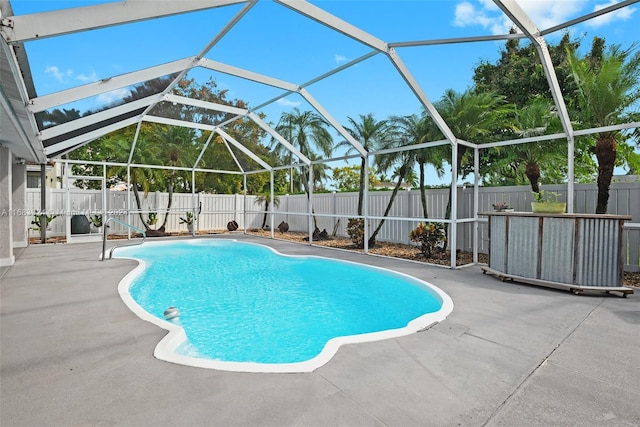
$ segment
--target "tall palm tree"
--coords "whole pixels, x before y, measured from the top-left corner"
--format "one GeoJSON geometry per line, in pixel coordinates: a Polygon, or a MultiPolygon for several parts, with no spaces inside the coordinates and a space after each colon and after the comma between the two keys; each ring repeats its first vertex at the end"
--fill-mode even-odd
{"type": "MultiPolygon", "coordinates": [[[[185,157],[189,157],[189,153],[193,153],[193,143],[194,133],[192,129],[184,127],[159,125],[154,129],[153,138],[153,144],[159,145],[160,154],[163,164],[174,167],[181,166],[187,164],[192,165],[194,159],[190,159],[185,163],[185,157]]],[[[167,222],[172,204],[176,173],[175,168],[168,171],[166,179],[166,186],[168,193],[168,198],[165,216],[159,230],[164,230],[167,222]]]]}
{"type": "MultiPolygon", "coordinates": [[[[591,54],[579,60],[575,52],[568,51],[568,58],[572,73],[577,85],[579,114],[582,127],[603,127],[627,121],[635,113],[630,111],[640,98],[640,52],[634,52],[635,45],[623,50],[619,45],[613,45],[605,52],[595,38],[591,54]]],[[[598,161],[598,173],[597,184],[598,188],[596,214],[606,214],[609,198],[609,189],[617,157],[617,142],[621,140],[622,135],[620,131],[608,131],[595,134],[595,155],[598,161]]]]}
{"type": "MultiPolygon", "coordinates": [[[[320,154],[329,157],[333,150],[333,139],[328,129],[328,123],[319,114],[309,111],[301,112],[298,108],[294,108],[292,112],[283,113],[275,130],[286,139],[304,155],[309,157],[318,150],[320,154]]],[[[283,158],[289,159],[292,164],[292,155],[290,151],[276,140],[272,140],[272,147],[283,158]]],[[[301,174],[302,182],[302,186],[308,194],[308,171],[304,172],[304,167],[301,174]]],[[[293,172],[291,169],[290,178],[291,191],[293,191],[293,172]]]]}
{"type": "MultiPolygon", "coordinates": [[[[394,142],[397,131],[396,125],[390,120],[383,120],[377,121],[372,113],[358,116],[361,120],[357,121],[351,117],[347,118],[349,125],[344,127],[347,132],[363,146],[366,151],[374,151],[390,147],[394,142]]],[[[357,215],[362,215],[365,181],[367,178],[365,171],[365,157],[361,159],[360,171],[359,192],[358,200],[357,215]]],[[[348,147],[346,154],[354,153],[355,149],[348,140],[342,140],[335,148],[348,147]]]]}
{"type": "MultiPolygon", "coordinates": [[[[564,158],[565,146],[552,141],[542,141],[534,143],[514,145],[504,149],[512,152],[514,156],[510,156],[512,169],[522,171],[527,178],[534,193],[540,193],[539,185],[541,176],[540,164],[552,165],[557,158],[564,158]]],[[[550,101],[541,97],[535,97],[525,107],[517,111],[514,120],[515,133],[523,137],[542,136],[549,131],[553,132],[561,130],[561,123],[550,101]]]]}
{"type": "MultiPolygon", "coordinates": [[[[437,139],[440,133],[435,124],[424,110],[421,116],[415,115],[394,118],[395,120],[410,144],[418,144],[437,139]]],[[[444,172],[444,160],[445,156],[442,147],[433,147],[420,149],[410,152],[412,153],[419,168],[419,179],[418,183],[420,188],[421,201],[424,218],[428,218],[427,202],[425,186],[425,169],[428,164],[434,167],[438,176],[441,177],[444,172]]]]}
{"type": "MultiPolygon", "coordinates": [[[[130,182],[137,208],[140,220],[147,232],[152,231],[141,211],[142,207],[140,194],[141,189],[145,198],[152,189],[164,188],[165,175],[161,169],[153,169],[137,167],[130,168],[130,182]]],[[[113,153],[113,157],[123,158],[127,159],[131,145],[131,141],[123,134],[117,132],[103,137],[103,146],[106,151],[113,153]]],[[[136,147],[136,154],[150,164],[156,163],[160,157],[159,146],[156,144],[151,144],[147,143],[147,135],[141,132],[136,147]]],[[[126,179],[127,173],[127,165],[123,166],[114,166],[109,168],[107,172],[108,176],[116,176],[126,179]]]]}
{"type": "MultiPolygon", "coordinates": [[[[456,137],[474,143],[484,143],[491,137],[499,137],[506,127],[511,127],[509,120],[514,111],[513,107],[505,102],[505,97],[494,92],[479,92],[471,88],[463,93],[448,89],[436,106],[438,111],[456,137]]],[[[457,152],[456,165],[458,172],[462,171],[463,162],[466,160],[468,149],[465,145],[459,144],[457,152]]],[[[446,210],[446,219],[451,217],[451,195],[454,189],[453,183],[450,187],[450,195],[446,210]]]]}

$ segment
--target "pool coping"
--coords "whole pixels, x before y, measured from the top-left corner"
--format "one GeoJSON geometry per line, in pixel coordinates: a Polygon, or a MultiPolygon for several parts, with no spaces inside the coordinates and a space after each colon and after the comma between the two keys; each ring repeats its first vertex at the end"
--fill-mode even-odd
{"type": "MultiPolygon", "coordinates": [[[[450,296],[435,285],[405,273],[387,268],[358,263],[353,261],[334,259],[317,255],[294,255],[282,253],[274,248],[256,242],[241,242],[245,244],[256,245],[270,250],[280,256],[295,258],[303,258],[326,259],[392,273],[392,274],[407,278],[427,288],[440,300],[441,306],[438,311],[424,314],[410,321],[405,327],[375,332],[330,338],[317,356],[302,362],[283,363],[234,362],[199,358],[178,354],[175,350],[187,340],[185,331],[179,324],[156,317],[140,306],[130,295],[129,289],[134,279],[146,269],[146,263],[141,259],[123,256],[114,258],[135,260],[139,264],[123,278],[118,285],[118,292],[125,305],[139,318],[154,324],[168,332],[158,343],[154,350],[154,357],[164,361],[194,367],[235,372],[262,373],[299,373],[312,372],[329,362],[343,345],[373,342],[406,336],[426,330],[443,321],[450,315],[454,307],[453,301],[450,296]]],[[[145,243],[149,245],[163,245],[173,243],[172,239],[145,243]]],[[[180,239],[181,242],[191,242],[201,240],[197,238],[180,239]]],[[[220,240],[239,242],[239,239],[225,238],[220,240]]]]}

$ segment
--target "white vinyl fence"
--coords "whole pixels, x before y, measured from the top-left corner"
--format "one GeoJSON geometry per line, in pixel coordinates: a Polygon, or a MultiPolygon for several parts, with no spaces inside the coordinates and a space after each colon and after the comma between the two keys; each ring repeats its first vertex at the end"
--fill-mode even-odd
{"type": "MultiPolygon", "coordinates": [[[[187,226],[179,222],[188,210],[193,212],[196,219],[194,227],[197,231],[225,230],[228,222],[235,219],[241,229],[260,228],[265,217],[264,204],[256,204],[256,196],[174,193],[165,232],[187,232],[187,226]]],[[[96,213],[103,213],[139,228],[143,228],[134,197],[131,193],[131,211],[127,210],[127,192],[107,191],[107,206],[102,207],[102,193],[98,190],[48,190],[46,196],[47,212],[61,214],[50,225],[52,235],[66,235],[66,222],[64,217],[76,214],[90,216],[96,213]],[[71,199],[67,209],[67,194],[71,199]]],[[[609,214],[630,215],[633,219],[624,226],[624,245],[626,253],[625,267],[626,271],[640,271],[640,183],[614,183],[610,190],[609,214]]],[[[410,244],[408,234],[420,221],[424,221],[419,190],[400,190],[377,239],[382,241],[410,244]]],[[[329,235],[346,236],[346,225],[349,218],[356,216],[358,193],[323,193],[314,195],[313,205],[314,218],[320,230],[326,229],[329,235]]],[[[270,206],[273,210],[273,220],[268,214],[266,225],[276,227],[282,221],[288,222],[290,231],[309,232],[308,200],[306,195],[279,195],[279,206],[270,206]]],[[[479,188],[478,212],[493,211],[492,204],[498,201],[506,201],[517,211],[531,211],[532,194],[528,186],[479,188]]],[[[456,228],[458,249],[471,252],[474,242],[474,188],[459,187],[457,191],[458,221],[456,228]]],[[[574,213],[595,213],[597,189],[595,185],[575,185],[574,213]]],[[[158,212],[158,228],[164,221],[168,199],[168,193],[155,192],[142,199],[140,212],[145,220],[150,212],[158,212]]],[[[369,193],[368,213],[370,233],[381,221],[373,218],[383,216],[392,191],[376,191],[369,193]]],[[[427,206],[429,219],[436,220],[444,218],[449,195],[449,189],[427,190],[427,206]]],[[[486,253],[488,246],[487,223],[481,215],[478,222],[478,248],[480,253],[486,253]]],[[[28,189],[27,194],[27,212],[38,212],[40,205],[40,189],[28,189]]],[[[561,200],[566,200],[566,185],[543,186],[544,191],[559,192],[561,200]]],[[[110,223],[110,234],[127,234],[127,228],[117,223],[110,223]]],[[[39,233],[30,230],[30,237],[37,237],[39,233]]]]}

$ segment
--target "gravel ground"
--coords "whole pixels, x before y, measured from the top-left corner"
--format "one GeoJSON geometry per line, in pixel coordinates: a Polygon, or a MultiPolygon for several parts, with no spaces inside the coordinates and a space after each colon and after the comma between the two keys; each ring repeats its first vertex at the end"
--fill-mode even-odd
{"type": "MultiPolygon", "coordinates": [[[[429,259],[425,258],[417,247],[408,245],[382,242],[378,242],[374,248],[370,248],[369,253],[385,256],[393,257],[434,264],[450,266],[450,252],[440,253],[434,257],[429,259]]],[[[355,248],[351,240],[346,238],[337,237],[330,240],[318,241],[314,241],[315,245],[363,252],[363,250],[355,248]]],[[[306,233],[293,232],[281,233],[275,230],[274,237],[278,239],[286,240],[301,243],[305,243],[306,233]]],[[[640,287],[640,272],[624,272],[623,285],[631,287],[640,287]]],[[[468,252],[460,252],[457,257],[456,265],[463,265],[473,263],[472,254],[468,252]]],[[[247,231],[248,234],[256,235],[266,237],[270,237],[270,232],[264,230],[252,229],[247,231]]],[[[478,254],[478,260],[480,263],[487,264],[487,254],[478,254]]]]}

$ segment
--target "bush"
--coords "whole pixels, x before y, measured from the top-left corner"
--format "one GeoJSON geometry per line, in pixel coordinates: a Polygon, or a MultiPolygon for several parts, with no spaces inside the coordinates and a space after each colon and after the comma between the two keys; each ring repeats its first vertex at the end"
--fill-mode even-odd
{"type": "Polygon", "coordinates": [[[364,219],[358,218],[349,218],[348,221],[346,230],[348,235],[354,244],[359,248],[364,248],[364,219]]]}
{"type": "Polygon", "coordinates": [[[427,258],[431,258],[435,251],[446,247],[446,235],[444,223],[434,222],[424,224],[420,222],[417,227],[409,233],[409,238],[414,242],[418,243],[422,254],[427,258]]]}

